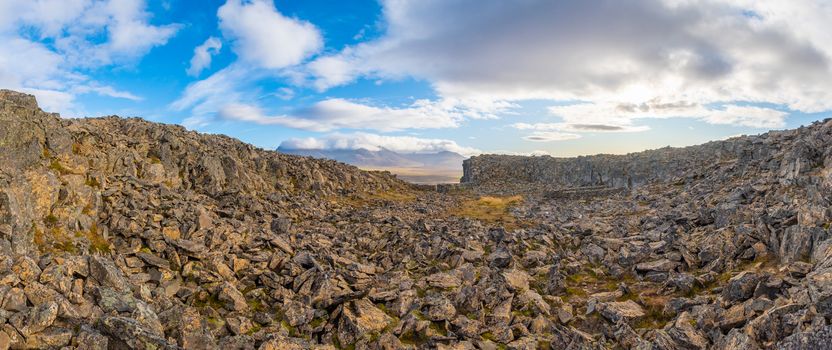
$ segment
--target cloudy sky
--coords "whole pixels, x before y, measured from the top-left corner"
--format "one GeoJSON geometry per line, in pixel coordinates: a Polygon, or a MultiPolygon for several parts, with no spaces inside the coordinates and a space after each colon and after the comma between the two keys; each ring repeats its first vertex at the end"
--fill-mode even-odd
{"type": "Polygon", "coordinates": [[[0,15],[0,87],[27,91],[37,96],[43,108],[70,117],[110,115],[139,116],[153,121],[180,124],[197,131],[227,134],[262,147],[380,148],[419,152],[450,150],[468,155],[489,152],[567,156],[597,153],[622,153],[666,146],[683,146],[739,135],[800,126],[832,115],[832,0],[581,0],[381,0],[377,1],[281,0],[147,0],[1,0],[0,15]]]}

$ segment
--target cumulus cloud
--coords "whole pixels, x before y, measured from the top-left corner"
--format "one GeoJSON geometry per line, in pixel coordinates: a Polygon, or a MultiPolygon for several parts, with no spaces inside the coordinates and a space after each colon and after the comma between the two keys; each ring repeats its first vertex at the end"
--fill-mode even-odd
{"type": "Polygon", "coordinates": [[[351,150],[364,149],[375,151],[385,149],[401,153],[432,153],[444,151],[454,152],[467,156],[479,154],[480,150],[474,148],[461,146],[452,140],[440,139],[421,138],[410,136],[389,136],[358,132],[347,134],[337,133],[318,138],[292,138],[282,142],[280,148],[285,149],[318,150],[351,150]]]}
{"type": "Polygon", "coordinates": [[[466,112],[445,106],[441,103],[424,100],[419,100],[408,106],[400,108],[386,107],[378,107],[354,102],[348,100],[335,98],[323,100],[308,107],[297,110],[291,115],[266,115],[258,106],[236,103],[228,104],[219,109],[218,115],[221,119],[256,123],[263,125],[279,125],[299,129],[323,132],[339,129],[369,129],[388,132],[409,129],[427,129],[457,127],[464,116],[466,112]]]}
{"type": "Polygon", "coordinates": [[[225,37],[233,39],[233,49],[241,59],[263,68],[272,69],[277,69],[301,63],[304,59],[320,50],[323,46],[323,40],[318,28],[308,22],[297,19],[286,17],[278,11],[271,0],[255,0],[249,1],[229,0],[218,9],[219,25],[225,37]]]}
{"type": "Polygon", "coordinates": [[[141,58],[153,47],[165,44],[176,32],[180,26],[175,24],[155,25],[149,23],[150,14],[145,11],[146,3],[142,0],[8,0],[0,2],[0,59],[0,85],[9,88],[22,90],[34,94],[45,109],[67,115],[80,115],[82,108],[74,102],[77,94],[95,93],[104,96],[134,100],[140,100],[138,96],[94,80],[86,75],[86,71],[116,64],[129,63],[141,58]]]}
{"type": "MultiPolygon", "coordinates": [[[[784,126],[788,113],[778,110],[769,108],[728,104],[721,106],[707,106],[683,101],[663,102],[656,100],[652,100],[639,104],[617,103],[586,103],[552,107],[549,108],[550,113],[564,120],[564,123],[547,123],[534,125],[536,130],[557,130],[579,132],[585,131],[602,132],[628,132],[649,130],[649,127],[632,125],[634,120],[642,118],[665,118],[682,117],[699,119],[712,124],[719,124],[736,125],[759,128],[771,128],[784,126]]],[[[521,124],[527,129],[533,129],[527,124],[521,124]]]]}
{"type": "MultiPolygon", "coordinates": [[[[192,128],[206,125],[216,120],[215,116],[274,125],[285,125],[307,129],[314,129],[314,123],[290,116],[265,116],[252,101],[257,100],[259,93],[255,87],[259,81],[291,78],[294,73],[291,69],[319,51],[323,48],[323,38],[318,28],[309,22],[285,16],[277,9],[271,0],[229,0],[217,10],[218,24],[226,42],[230,42],[232,50],[238,58],[228,66],[201,80],[189,84],[176,101],[170,104],[171,108],[178,111],[190,110],[191,116],[182,121],[184,125],[192,128]]],[[[210,40],[196,49],[189,74],[197,75],[204,61],[206,67],[210,62],[210,51],[213,46],[219,50],[219,40],[214,42],[210,40]]],[[[270,95],[282,99],[291,99],[294,95],[294,89],[282,87],[270,95]]]]}
{"type": "Polygon", "coordinates": [[[202,71],[210,66],[212,60],[212,56],[220,52],[223,43],[217,38],[213,37],[209,37],[205,42],[194,49],[194,54],[190,61],[190,65],[186,72],[191,76],[198,76],[202,71]]]}
{"type": "Polygon", "coordinates": [[[828,20],[832,15],[832,9],[825,1],[729,0],[563,1],[534,0],[519,2],[492,0],[417,1],[382,0],[386,33],[382,37],[316,58],[305,67],[312,86],[320,90],[348,83],[360,77],[391,79],[410,77],[430,81],[442,98],[476,98],[497,101],[517,101],[535,99],[588,101],[580,106],[559,107],[565,123],[632,127],[634,118],[695,117],[711,122],[726,121],[736,125],[755,126],[779,125],[759,120],[780,118],[772,111],[745,118],[730,118],[723,113],[750,111],[717,107],[747,102],[775,104],[791,110],[810,112],[832,110],[832,40],[828,40],[828,20]]]}
{"type": "Polygon", "coordinates": [[[707,122],[713,124],[722,124],[739,125],[758,128],[780,128],[785,126],[785,118],[789,113],[771,109],[749,106],[744,106],[728,105],[724,109],[711,111],[704,119],[707,122]]]}

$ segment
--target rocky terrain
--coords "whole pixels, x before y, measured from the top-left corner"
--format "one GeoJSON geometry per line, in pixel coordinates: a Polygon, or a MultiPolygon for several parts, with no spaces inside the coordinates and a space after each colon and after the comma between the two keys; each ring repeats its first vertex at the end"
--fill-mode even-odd
{"type": "Polygon", "coordinates": [[[203,135],[178,127],[115,117],[69,120],[41,111],[32,96],[0,90],[0,349],[631,349],[825,349],[832,341],[832,210],[832,120],[802,128],[678,149],[665,149],[628,155],[573,158],[482,156],[465,161],[464,186],[436,188],[410,185],[385,172],[365,172],[344,164],[262,150],[223,136],[203,135]]]}

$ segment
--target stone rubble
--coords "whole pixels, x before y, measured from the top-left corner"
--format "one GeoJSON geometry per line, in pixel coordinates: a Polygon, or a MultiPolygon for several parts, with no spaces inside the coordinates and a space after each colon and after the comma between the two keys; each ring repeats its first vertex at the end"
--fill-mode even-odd
{"type": "Polygon", "coordinates": [[[122,118],[66,119],[39,110],[33,96],[2,90],[0,94],[0,349],[604,349],[820,349],[828,347],[832,330],[832,120],[802,128],[731,139],[688,148],[649,151],[623,156],[599,156],[562,159],[543,157],[479,156],[465,162],[465,186],[434,191],[400,181],[388,173],[363,171],[340,163],[264,151],[223,136],[203,135],[178,127],[122,118]],[[523,196],[501,210],[492,209],[506,195],[523,196]],[[482,203],[488,215],[469,210],[471,203],[482,203]]]}

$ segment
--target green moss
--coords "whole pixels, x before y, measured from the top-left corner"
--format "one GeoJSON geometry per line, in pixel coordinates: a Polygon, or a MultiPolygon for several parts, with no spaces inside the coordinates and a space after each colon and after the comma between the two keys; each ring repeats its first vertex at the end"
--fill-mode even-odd
{"type": "Polygon", "coordinates": [[[61,242],[56,242],[53,246],[58,250],[66,252],[72,254],[77,254],[78,250],[74,243],[71,241],[65,241],[61,242]]]}
{"type": "Polygon", "coordinates": [[[50,163],[49,168],[53,170],[58,172],[59,174],[64,175],[71,174],[72,172],[61,164],[57,159],[52,159],[50,163]]]}
{"type": "Polygon", "coordinates": [[[106,254],[111,252],[110,245],[109,241],[98,232],[97,225],[93,224],[89,230],[84,234],[90,242],[89,253],[102,253],[106,254]]]}
{"type": "Polygon", "coordinates": [[[216,328],[219,328],[224,326],[225,324],[225,322],[218,318],[214,317],[207,317],[206,321],[216,328]]]}
{"type": "Polygon", "coordinates": [[[664,313],[663,309],[663,305],[651,305],[649,304],[645,306],[645,315],[635,323],[634,328],[651,329],[656,329],[664,327],[667,323],[673,319],[674,315],[669,313],[664,313]]]}
{"type": "Polygon", "coordinates": [[[281,326],[288,331],[290,337],[300,337],[299,333],[296,327],[291,326],[286,320],[282,320],[281,322],[281,326]]]}
{"type": "Polygon", "coordinates": [[[100,183],[95,176],[87,176],[85,183],[87,186],[96,188],[100,188],[102,187],[100,183]]]}
{"type": "Polygon", "coordinates": [[[421,320],[426,320],[427,318],[418,310],[415,310],[411,311],[411,313],[416,319],[421,320]]]}
{"type": "Polygon", "coordinates": [[[208,297],[203,300],[195,299],[194,300],[192,305],[199,308],[210,307],[215,310],[223,308],[225,304],[219,300],[217,296],[213,294],[209,294],[208,297]]]}
{"type": "Polygon", "coordinates": [[[261,301],[257,299],[251,299],[246,301],[249,307],[252,311],[257,312],[264,311],[265,307],[261,301]]]}
{"type": "Polygon", "coordinates": [[[532,317],[534,314],[533,309],[528,306],[524,308],[519,310],[512,311],[513,316],[519,316],[532,317]]]}
{"type": "Polygon", "coordinates": [[[565,295],[568,297],[575,297],[573,296],[582,297],[586,297],[588,294],[584,289],[580,288],[570,287],[566,287],[565,290],[565,295]]]}
{"type": "Polygon", "coordinates": [[[325,324],[326,323],[326,319],[320,318],[314,318],[310,323],[310,327],[314,329],[315,328],[317,328],[325,324]]]}
{"type": "Polygon", "coordinates": [[[430,329],[439,334],[443,336],[447,336],[448,332],[445,326],[444,322],[432,322],[429,326],[430,329]]]}
{"type": "Polygon", "coordinates": [[[248,331],[245,333],[250,336],[260,331],[262,328],[263,327],[256,323],[255,323],[252,328],[248,331]]]}
{"type": "Polygon", "coordinates": [[[420,347],[428,342],[429,339],[423,335],[416,333],[410,330],[400,335],[399,339],[403,344],[418,347],[420,347]]]}
{"type": "Polygon", "coordinates": [[[44,219],[44,224],[48,227],[53,227],[57,224],[59,220],[55,215],[51,214],[48,214],[44,219]]]}

